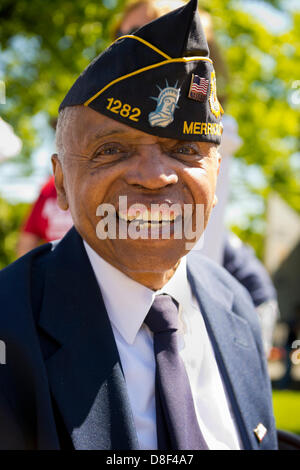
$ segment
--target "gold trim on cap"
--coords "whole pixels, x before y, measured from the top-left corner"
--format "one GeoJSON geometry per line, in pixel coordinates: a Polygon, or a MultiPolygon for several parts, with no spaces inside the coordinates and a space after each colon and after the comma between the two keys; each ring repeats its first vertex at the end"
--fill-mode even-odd
{"type": "Polygon", "coordinates": [[[123,35],[117,39],[117,41],[124,38],[129,38],[137,40],[150,48],[167,59],[171,59],[171,57],[167,55],[167,54],[163,52],[155,46],[150,43],[142,38],[139,37],[134,35],[123,35]]]}
{"type": "Polygon", "coordinates": [[[151,69],[155,68],[171,63],[181,62],[200,61],[208,61],[211,63],[213,63],[211,59],[207,57],[195,56],[197,57],[187,57],[171,59],[144,67],[135,71],[117,78],[106,85],[99,91],[85,102],[83,106],[87,106],[111,86],[118,82],[130,77],[151,69]]]}

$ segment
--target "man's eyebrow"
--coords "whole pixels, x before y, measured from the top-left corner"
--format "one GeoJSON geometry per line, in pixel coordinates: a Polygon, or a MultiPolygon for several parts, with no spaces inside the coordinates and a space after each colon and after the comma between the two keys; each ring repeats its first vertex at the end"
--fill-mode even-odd
{"type": "Polygon", "coordinates": [[[129,131],[125,131],[121,129],[113,129],[115,130],[107,131],[103,130],[97,131],[94,135],[93,133],[91,137],[93,140],[97,140],[105,137],[109,137],[118,134],[125,134],[129,131]]]}
{"type": "Polygon", "coordinates": [[[172,143],[171,145],[188,145],[192,144],[197,146],[201,151],[206,152],[208,149],[208,152],[211,148],[212,147],[207,147],[205,142],[199,141],[190,141],[184,140],[178,139],[180,140],[174,140],[174,144],[172,143]]]}

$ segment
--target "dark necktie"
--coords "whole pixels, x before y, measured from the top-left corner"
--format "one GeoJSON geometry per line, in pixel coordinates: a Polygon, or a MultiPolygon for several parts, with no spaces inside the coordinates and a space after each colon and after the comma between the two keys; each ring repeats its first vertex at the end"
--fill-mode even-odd
{"type": "Polygon", "coordinates": [[[154,349],[156,364],[156,383],[155,387],[158,446],[158,450],[209,450],[198,424],[189,382],[185,367],[178,351],[177,337],[178,321],[178,310],[177,305],[171,296],[162,294],[156,297],[145,319],[145,323],[153,333],[154,349]]]}

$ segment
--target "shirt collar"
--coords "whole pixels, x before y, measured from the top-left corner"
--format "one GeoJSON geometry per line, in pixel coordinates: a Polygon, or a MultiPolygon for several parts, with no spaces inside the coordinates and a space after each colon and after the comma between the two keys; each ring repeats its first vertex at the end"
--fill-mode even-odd
{"type": "Polygon", "coordinates": [[[186,257],[182,258],[174,274],[161,290],[154,291],[135,281],[107,262],[101,257],[84,241],[84,245],[100,288],[108,315],[111,322],[128,344],[133,344],[137,334],[143,323],[156,295],[164,293],[171,295],[176,301],[184,307],[191,299],[191,291],[187,280],[186,261],[186,257]]]}

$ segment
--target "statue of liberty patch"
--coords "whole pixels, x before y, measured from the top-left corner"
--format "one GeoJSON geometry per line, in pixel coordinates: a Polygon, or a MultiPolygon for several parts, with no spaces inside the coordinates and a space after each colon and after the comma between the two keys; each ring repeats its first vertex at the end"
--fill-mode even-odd
{"type": "Polygon", "coordinates": [[[218,118],[222,112],[222,115],[224,112],[221,105],[220,104],[217,97],[216,83],[216,79],[215,72],[211,72],[211,79],[210,92],[209,101],[211,112],[218,118]]]}
{"type": "Polygon", "coordinates": [[[158,97],[151,97],[151,99],[155,100],[157,103],[155,111],[151,112],[148,117],[149,122],[152,127],[157,126],[162,127],[166,127],[173,122],[175,109],[178,108],[177,104],[180,94],[180,88],[176,88],[178,83],[177,81],[173,88],[169,86],[166,79],[166,86],[163,90],[158,86],[157,86],[160,92],[158,97]]]}

